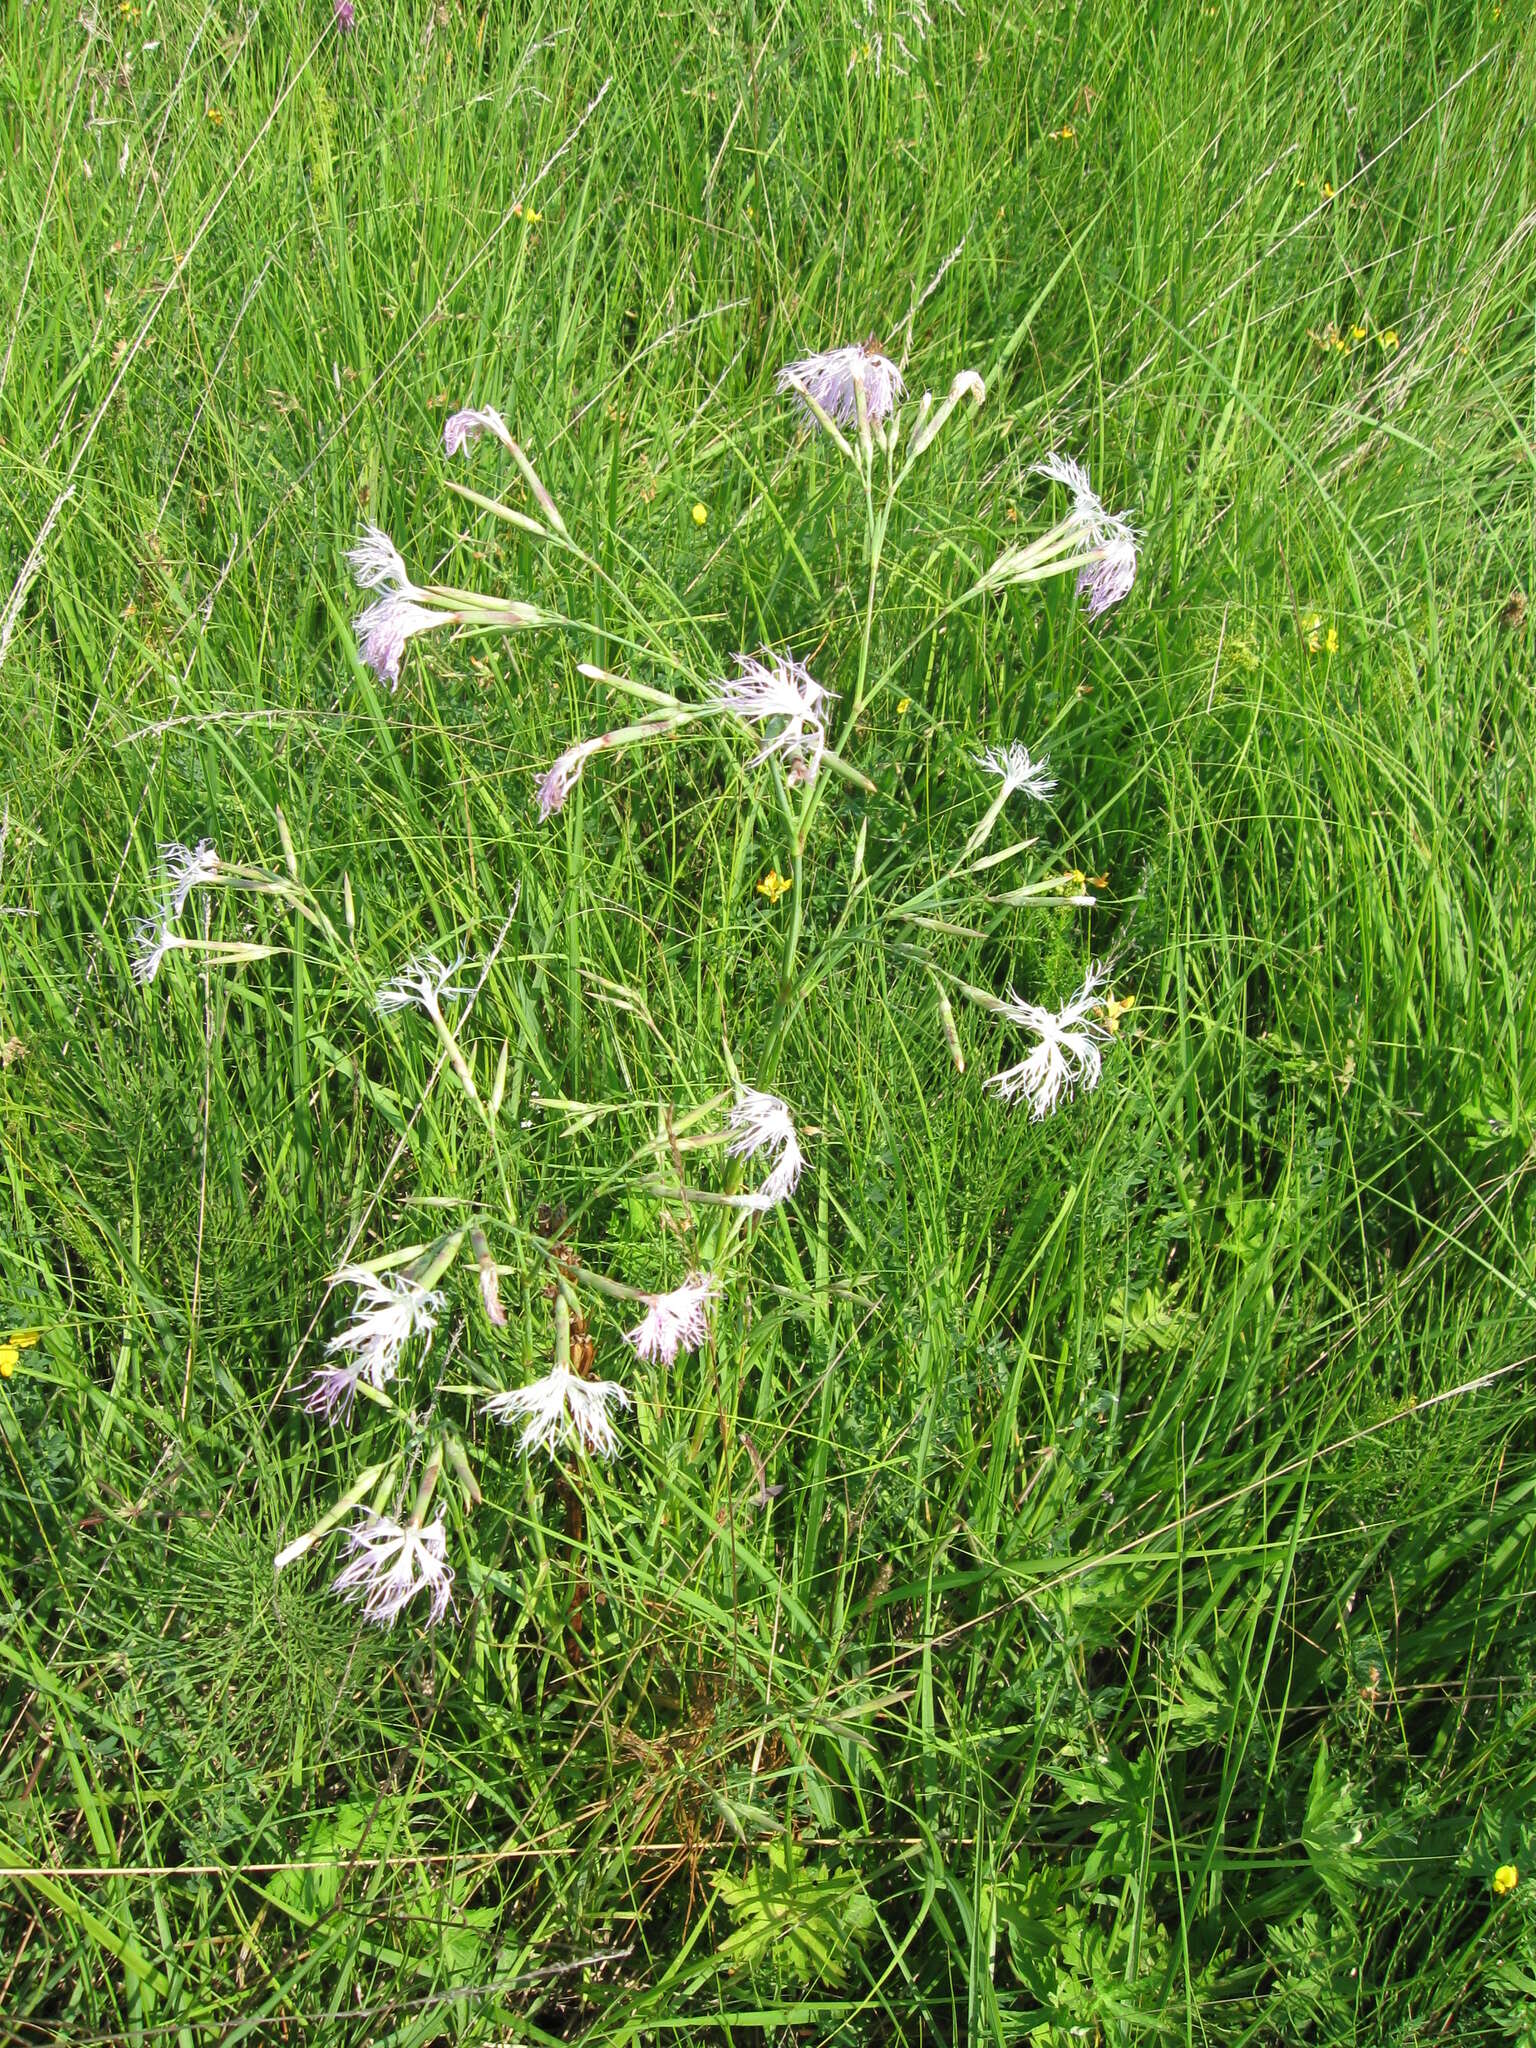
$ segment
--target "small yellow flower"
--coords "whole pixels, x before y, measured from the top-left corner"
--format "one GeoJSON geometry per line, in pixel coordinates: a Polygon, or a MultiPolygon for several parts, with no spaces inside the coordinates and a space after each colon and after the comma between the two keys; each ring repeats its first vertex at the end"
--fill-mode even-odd
{"type": "Polygon", "coordinates": [[[1399,345],[1399,337],[1396,329],[1387,329],[1379,337],[1381,346],[1388,351],[1395,351],[1399,345]]]}
{"type": "Polygon", "coordinates": [[[532,208],[526,208],[519,204],[515,204],[512,210],[515,217],[520,218],[530,224],[538,224],[542,219],[542,213],[532,208]]]}
{"type": "Polygon", "coordinates": [[[1321,182],[1321,194],[1324,200],[1331,200],[1335,195],[1335,187],[1326,179],[1321,182]]]}
{"type": "Polygon", "coordinates": [[[208,121],[216,126],[222,126],[225,119],[224,109],[214,106],[209,106],[206,111],[208,121]]]}
{"type": "Polygon", "coordinates": [[[15,1346],[7,1344],[0,1347],[0,1378],[7,1379],[11,1377],[19,1360],[19,1353],[15,1346]]]}
{"type": "Polygon", "coordinates": [[[1051,132],[1050,139],[1061,141],[1069,141],[1075,139],[1077,133],[1071,124],[1063,124],[1060,129],[1051,132]]]}
{"type": "Polygon", "coordinates": [[[896,705],[896,717],[904,717],[911,707],[911,697],[902,697],[896,705]]]}
{"type": "Polygon", "coordinates": [[[4,1340],[5,1347],[13,1349],[18,1352],[35,1347],[40,1341],[41,1331],[37,1329],[26,1329],[14,1333],[4,1340]]]}
{"type": "Polygon", "coordinates": [[[1305,637],[1308,652],[1315,654],[1322,652],[1322,622],[1320,614],[1314,611],[1306,614],[1300,619],[1300,629],[1305,637]]]}
{"type": "Polygon", "coordinates": [[[1365,326],[1357,324],[1351,328],[1351,342],[1361,342],[1367,337],[1367,330],[1365,326]]]}
{"type": "Polygon", "coordinates": [[[1110,994],[1105,1003],[1105,1019],[1106,1025],[1111,1034],[1118,1034],[1121,1017],[1135,1007],[1136,999],[1134,995],[1121,999],[1110,994]]]}
{"type": "Polygon", "coordinates": [[[1513,1864],[1502,1864],[1495,1870],[1492,1880],[1492,1890],[1495,1896],[1504,1896],[1515,1889],[1519,1881],[1518,1867],[1513,1864]]]}
{"type": "Polygon", "coordinates": [[[769,873],[757,884],[757,893],[762,894],[772,905],[776,905],[782,897],[792,886],[791,881],[779,875],[776,869],[770,869],[769,873]]]}
{"type": "Polygon", "coordinates": [[[695,502],[692,508],[692,520],[696,526],[702,527],[707,523],[708,513],[706,506],[701,502],[695,502]]]}
{"type": "Polygon", "coordinates": [[[1325,641],[1326,652],[1330,655],[1337,654],[1339,646],[1339,637],[1336,627],[1330,626],[1327,630],[1325,641]]]}

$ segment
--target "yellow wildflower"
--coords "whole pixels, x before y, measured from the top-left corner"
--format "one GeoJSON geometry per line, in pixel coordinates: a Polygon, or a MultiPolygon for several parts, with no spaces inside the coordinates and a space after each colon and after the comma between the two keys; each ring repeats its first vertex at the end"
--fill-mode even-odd
{"type": "Polygon", "coordinates": [[[5,1347],[20,1351],[35,1347],[40,1341],[41,1331],[35,1328],[17,1331],[4,1340],[5,1347]]]}
{"type": "Polygon", "coordinates": [[[1330,626],[1327,630],[1325,641],[1326,652],[1331,655],[1337,654],[1339,646],[1339,637],[1336,627],[1330,626]]]}
{"type": "Polygon", "coordinates": [[[1365,326],[1357,324],[1351,328],[1351,342],[1362,342],[1367,336],[1367,330],[1365,326]]]}
{"type": "Polygon", "coordinates": [[[1105,1004],[1105,1023],[1111,1034],[1118,1034],[1121,1017],[1135,1007],[1136,999],[1134,995],[1123,998],[1117,998],[1111,993],[1107,998],[1105,1004]]]}
{"type": "Polygon", "coordinates": [[[1061,141],[1069,141],[1075,139],[1077,133],[1071,124],[1063,124],[1060,129],[1051,132],[1050,139],[1061,141]]]}
{"type": "Polygon", "coordinates": [[[896,717],[904,717],[911,706],[911,697],[903,696],[896,705],[896,717]]]}
{"type": "Polygon", "coordinates": [[[757,893],[762,894],[772,905],[776,905],[781,898],[792,886],[791,881],[779,875],[776,869],[770,869],[769,873],[757,884],[757,893]]]}
{"type": "Polygon", "coordinates": [[[1399,345],[1399,337],[1396,329],[1387,329],[1379,337],[1381,346],[1388,351],[1395,351],[1399,345]]]}
{"type": "Polygon", "coordinates": [[[208,121],[216,126],[222,126],[225,119],[224,109],[214,106],[209,106],[206,111],[208,121]]]}
{"type": "Polygon", "coordinates": [[[708,513],[706,506],[701,502],[695,502],[692,508],[692,520],[696,526],[702,527],[707,523],[708,513]]]}
{"type": "Polygon", "coordinates": [[[1519,1881],[1518,1867],[1513,1864],[1502,1864],[1495,1870],[1492,1880],[1492,1889],[1495,1896],[1504,1896],[1515,1889],[1519,1881]]]}
{"type": "Polygon", "coordinates": [[[1335,195],[1335,187],[1326,179],[1321,182],[1321,194],[1324,200],[1331,200],[1335,195]]]}
{"type": "Polygon", "coordinates": [[[19,1351],[12,1345],[0,1345],[0,1378],[7,1379],[11,1377],[19,1360],[19,1351]]]}

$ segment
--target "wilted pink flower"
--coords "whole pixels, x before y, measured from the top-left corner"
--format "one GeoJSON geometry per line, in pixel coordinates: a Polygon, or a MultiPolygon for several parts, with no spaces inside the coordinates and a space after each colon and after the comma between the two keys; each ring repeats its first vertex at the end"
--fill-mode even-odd
{"type": "Polygon", "coordinates": [[[469,409],[455,412],[445,423],[444,432],[445,453],[450,457],[469,447],[485,433],[490,432],[505,446],[511,447],[511,436],[501,415],[494,409],[469,409]]]}
{"type": "Polygon", "coordinates": [[[802,404],[807,393],[836,423],[858,425],[857,384],[863,381],[866,415],[871,425],[886,419],[906,392],[901,372],[872,341],[819,352],[785,365],[778,373],[777,388],[781,393],[797,392],[797,385],[803,385],[802,404]]]}
{"type": "Polygon", "coordinates": [[[648,1311],[639,1326],[624,1335],[642,1359],[672,1363],[680,1349],[692,1352],[708,1338],[708,1306],[720,1289],[714,1276],[695,1271],[679,1287],[666,1294],[648,1297],[648,1311]]]}
{"type": "Polygon", "coordinates": [[[351,33],[355,25],[355,15],[354,0],[334,0],[334,18],[338,30],[343,33],[351,33]]]}
{"type": "Polygon", "coordinates": [[[1104,552],[1100,560],[1086,567],[1080,572],[1077,582],[1078,595],[1086,597],[1089,617],[1094,619],[1125,597],[1133,586],[1138,561],[1136,533],[1124,519],[1116,517],[1103,544],[1104,552]]]}
{"type": "Polygon", "coordinates": [[[601,740],[589,740],[577,744],[563,752],[539,780],[536,795],[541,820],[547,820],[561,811],[571,791],[579,780],[586,760],[601,747],[601,740]]]}

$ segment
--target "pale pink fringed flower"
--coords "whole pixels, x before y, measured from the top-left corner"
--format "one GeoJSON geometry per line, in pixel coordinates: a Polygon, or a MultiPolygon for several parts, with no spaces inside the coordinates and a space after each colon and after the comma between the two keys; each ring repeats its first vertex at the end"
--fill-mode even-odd
{"type": "Polygon", "coordinates": [[[709,686],[714,708],[766,728],[772,727],[751,765],[758,766],[777,753],[788,764],[790,782],[807,783],[814,781],[826,748],[826,715],[837,694],[819,685],[805,666],[791,657],[765,648],[760,656],[734,655],[740,676],[715,680],[709,686]]]}
{"type": "Polygon", "coordinates": [[[688,1353],[700,1347],[709,1335],[707,1308],[720,1289],[714,1276],[695,1271],[677,1288],[666,1294],[648,1297],[648,1311],[639,1325],[624,1334],[639,1356],[649,1361],[672,1363],[680,1349],[688,1353]]]}
{"type": "Polygon", "coordinates": [[[360,1607],[365,1620],[388,1629],[420,1591],[428,1593],[428,1625],[440,1623],[450,1604],[454,1574],[446,1559],[446,1529],[441,1511],[434,1521],[424,1525],[414,1517],[402,1524],[387,1515],[367,1513],[345,1535],[350,1559],[332,1582],[332,1590],[360,1607]]]}
{"type": "Polygon", "coordinates": [[[489,433],[510,449],[512,445],[512,437],[501,414],[493,408],[466,408],[451,415],[444,426],[444,445],[446,454],[450,457],[469,447],[484,434],[489,433]]]}
{"type": "Polygon", "coordinates": [[[560,1364],[545,1376],[529,1385],[497,1394],[486,1402],[483,1412],[504,1423],[524,1422],[520,1447],[527,1452],[542,1447],[552,1458],[563,1443],[572,1442],[602,1457],[612,1457],[619,1445],[609,1411],[612,1406],[628,1408],[633,1404],[629,1392],[617,1381],[587,1381],[560,1364]]]}
{"type": "Polygon", "coordinates": [[[360,659],[393,689],[398,686],[401,664],[406,646],[411,638],[449,622],[444,614],[429,610],[403,595],[392,594],[368,607],[353,620],[353,631],[358,640],[360,659]]]}
{"type": "Polygon", "coordinates": [[[1089,1093],[1099,1084],[1103,1067],[1100,1047],[1106,1028],[1098,1019],[1105,1005],[1099,991],[1105,978],[1105,969],[1092,965],[1079,991],[1056,1013],[1013,997],[1001,1010],[1013,1024],[1033,1032],[1040,1042],[1023,1061],[990,1077],[985,1086],[1009,1102],[1022,1095],[1030,1104],[1032,1120],[1043,1120],[1080,1085],[1089,1093]]]}
{"type": "Polygon", "coordinates": [[[1096,618],[1125,597],[1133,586],[1137,565],[1137,532],[1124,514],[1109,514],[1092,487],[1086,470],[1076,459],[1053,453],[1034,467],[1034,472],[1062,484],[1073,493],[1075,519],[1089,547],[1099,553],[1099,559],[1082,567],[1077,582],[1078,594],[1086,598],[1089,618],[1096,618]]]}
{"type": "Polygon", "coordinates": [[[428,1350],[443,1298],[439,1292],[423,1288],[406,1274],[381,1274],[360,1266],[347,1266],[336,1277],[336,1283],[353,1285],[358,1291],[352,1321],[328,1341],[326,1355],[337,1362],[320,1366],[310,1381],[304,1405],[311,1413],[348,1416],[361,1381],[380,1391],[396,1377],[406,1344],[416,1335],[426,1336],[428,1350]]]}
{"type": "Polygon", "coordinates": [[[796,393],[804,406],[807,396],[839,425],[858,425],[857,383],[863,381],[866,416],[872,425],[887,419],[906,392],[901,372],[872,341],[821,351],[782,366],[776,381],[780,393],[796,393]]]}
{"type": "Polygon", "coordinates": [[[1101,560],[1080,571],[1077,584],[1078,594],[1087,598],[1088,617],[1096,618],[1125,597],[1133,586],[1137,565],[1137,538],[1133,529],[1123,520],[1117,519],[1113,530],[1103,543],[1105,551],[1101,560]]]}
{"type": "Polygon", "coordinates": [[[429,609],[420,601],[428,594],[411,579],[401,555],[388,534],[376,526],[369,526],[347,556],[354,578],[360,589],[384,593],[352,619],[353,631],[358,642],[360,659],[394,690],[398,686],[401,664],[407,643],[416,635],[452,622],[446,613],[429,609]]]}

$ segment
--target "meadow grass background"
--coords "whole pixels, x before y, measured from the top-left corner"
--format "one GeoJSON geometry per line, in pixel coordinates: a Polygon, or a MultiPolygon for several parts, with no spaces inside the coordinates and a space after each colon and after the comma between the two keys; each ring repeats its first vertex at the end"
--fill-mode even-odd
{"type": "MultiPolygon", "coordinates": [[[[0,2037],[7,2041],[1508,2042],[1536,2040],[1536,1872],[1496,1898],[1493,1869],[1534,1860],[1532,1166],[1536,1036],[1531,645],[1535,50],[1523,7],[975,4],[920,23],[885,0],[555,12],[361,0],[349,39],[321,5],[5,4],[0,37],[0,601],[0,801],[0,1329],[40,1328],[0,1396],[0,2037]],[[486,1504],[454,1525],[457,1617],[380,1636],[327,1595],[325,1553],[273,1584],[272,1554],[333,1500],[378,1424],[330,1433],[293,1400],[340,1308],[324,1292],[337,1260],[430,1237],[439,1199],[569,1215],[584,1257],[645,1285],[677,1278],[683,1253],[629,1162],[664,1108],[712,1099],[767,1041],[784,918],[755,885],[788,858],[774,801],[724,737],[595,768],[561,820],[537,826],[534,775],[613,708],[574,663],[610,659],[610,594],[443,489],[446,410],[499,404],[589,550],[703,676],[758,640],[788,639],[846,693],[861,585],[857,494],[771,393],[785,357],[874,330],[934,389],[971,365],[990,393],[925,462],[893,528],[887,657],[1046,506],[1028,463],[1067,448],[1147,531],[1134,595],[1093,630],[1064,588],[989,600],[927,636],[850,749],[879,794],[832,785],[806,859],[806,956],[819,978],[790,1027],[777,1080],[813,1136],[799,1197],[760,1226],[704,1355],[650,1373],[596,1315],[597,1362],[643,1396],[612,1468],[529,1466],[464,1389],[518,1383],[549,1356],[549,1308],[532,1272],[497,1339],[461,1274],[416,1394],[471,1429],[486,1504]],[[952,1071],[929,977],[849,891],[856,844],[886,897],[919,886],[980,812],[976,744],[1045,735],[1060,782],[1036,859],[1107,876],[1094,912],[1023,912],[985,942],[928,934],[946,969],[1055,1002],[1109,951],[1128,1012],[1099,1090],[1037,1126],[980,1092],[1017,1041],[959,1003],[968,1072],[952,1071]],[[290,949],[252,968],[130,983],[128,948],[162,838],[280,866],[279,807],[316,894],[356,902],[356,973],[340,977],[259,907],[210,913],[290,949]],[[393,698],[354,659],[344,550],[370,518],[451,580],[534,596],[590,630],[413,648],[393,698]],[[434,1067],[427,1033],[381,1025],[360,995],[423,943],[485,957],[522,896],[469,1028],[483,1084],[508,1042],[507,1110],[494,1140],[434,1067]],[[745,1430],[780,1494],[761,1508],[745,1430]],[[63,491],[34,582],[23,563],[63,491]]],[[[488,445],[452,474],[512,488],[488,445]]]]}

